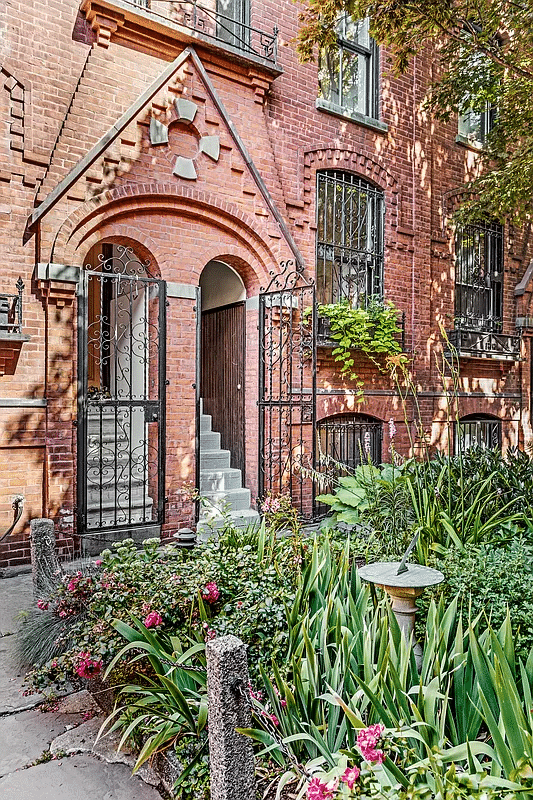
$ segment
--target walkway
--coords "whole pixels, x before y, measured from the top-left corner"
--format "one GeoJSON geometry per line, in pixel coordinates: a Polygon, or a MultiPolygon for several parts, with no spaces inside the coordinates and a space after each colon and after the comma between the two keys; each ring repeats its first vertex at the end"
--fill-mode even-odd
{"type": "Polygon", "coordinates": [[[24,574],[16,577],[0,577],[0,797],[4,800],[98,800],[161,800],[159,780],[149,768],[143,769],[142,778],[131,774],[134,760],[131,753],[116,753],[113,743],[107,737],[94,746],[95,739],[103,717],[88,692],[78,692],[62,699],[54,711],[45,711],[42,695],[22,696],[23,677],[15,659],[16,632],[23,623],[21,616],[33,603],[31,574],[24,574]]]}

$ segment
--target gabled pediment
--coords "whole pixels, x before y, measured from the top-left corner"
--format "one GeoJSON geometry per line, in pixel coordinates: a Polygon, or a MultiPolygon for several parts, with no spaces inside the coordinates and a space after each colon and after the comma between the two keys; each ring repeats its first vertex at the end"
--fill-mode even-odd
{"type": "Polygon", "coordinates": [[[33,231],[38,223],[64,198],[83,201],[121,185],[145,183],[152,180],[181,181],[239,201],[268,225],[277,229],[300,264],[302,259],[290,232],[263,179],[198,55],[192,47],[187,47],[137,99],[112,127],[48,194],[36,208],[28,220],[28,231],[33,231]]]}

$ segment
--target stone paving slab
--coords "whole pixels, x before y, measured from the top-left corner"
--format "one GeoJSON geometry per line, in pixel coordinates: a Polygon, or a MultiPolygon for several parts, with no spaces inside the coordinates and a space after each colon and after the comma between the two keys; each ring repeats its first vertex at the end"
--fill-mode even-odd
{"type": "Polygon", "coordinates": [[[107,764],[87,754],[80,754],[37,765],[30,769],[14,772],[0,779],[0,797],[4,800],[87,800],[92,797],[96,800],[161,800],[161,796],[155,788],[144,783],[140,778],[131,775],[131,769],[122,764],[107,764]]]}
{"type": "Polygon", "coordinates": [[[24,689],[24,671],[18,664],[16,653],[16,635],[0,637],[0,715],[7,714],[35,707],[44,700],[42,695],[36,694],[24,697],[22,693],[24,689]]]}
{"type": "Polygon", "coordinates": [[[20,622],[19,615],[30,608],[34,605],[32,578],[31,574],[25,574],[12,578],[0,578],[0,636],[14,633],[20,626],[20,622]]]}
{"type": "Polygon", "coordinates": [[[37,709],[10,715],[0,718],[0,776],[4,776],[9,773],[28,765],[38,759],[56,737],[65,732],[68,726],[79,724],[83,719],[81,715],[62,714],[54,712],[42,712],[37,709]]]}
{"type": "MultiPolygon", "coordinates": [[[[53,754],[63,752],[67,754],[81,752],[91,752],[108,763],[122,763],[127,765],[132,771],[136,761],[136,757],[130,748],[126,744],[118,751],[122,732],[114,731],[106,734],[96,741],[100,729],[106,717],[102,714],[60,735],[51,743],[50,750],[53,754]]],[[[138,774],[146,782],[156,787],[162,781],[148,765],[144,763],[139,770],[138,774]]]]}

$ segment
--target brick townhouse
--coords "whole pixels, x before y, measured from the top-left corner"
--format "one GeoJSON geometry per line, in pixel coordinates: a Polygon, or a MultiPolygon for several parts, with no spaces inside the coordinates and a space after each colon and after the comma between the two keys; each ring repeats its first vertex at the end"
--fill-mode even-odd
{"type": "MultiPolygon", "coordinates": [[[[390,458],[391,433],[399,453],[482,445],[504,447],[530,444],[532,288],[528,233],[487,221],[454,232],[449,221],[491,121],[490,110],[444,124],[428,118],[422,103],[433,68],[432,59],[418,57],[404,76],[395,79],[387,71],[387,55],[370,40],[366,22],[339,21],[337,49],[321,53],[317,64],[299,65],[296,54],[297,8],[290,0],[205,0],[205,4],[149,0],[37,0],[30,5],[11,0],[0,8],[0,229],[2,261],[0,271],[0,537],[12,526],[14,496],[24,495],[22,517],[0,544],[0,563],[14,565],[29,560],[28,520],[42,515],[56,519],[61,547],[101,546],[128,534],[166,537],[196,522],[195,488],[242,519],[255,519],[255,498],[288,490],[307,517],[314,511],[309,467],[324,453],[353,466],[366,453],[376,462],[390,458]],[[352,377],[343,377],[315,305],[347,301],[363,307],[378,297],[391,301],[398,310],[401,345],[410,362],[415,391],[402,400],[391,378],[367,357],[356,353],[353,369],[365,386],[361,403],[352,377]],[[440,359],[445,351],[457,353],[458,375],[454,393],[449,368],[440,359]]],[[[213,513],[210,505],[199,508],[201,521],[213,513]]]]}

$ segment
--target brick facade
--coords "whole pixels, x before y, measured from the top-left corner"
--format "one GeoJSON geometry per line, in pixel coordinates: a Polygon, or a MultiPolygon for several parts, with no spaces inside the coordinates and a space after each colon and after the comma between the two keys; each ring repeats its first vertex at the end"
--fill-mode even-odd
{"type": "MultiPolygon", "coordinates": [[[[77,415],[77,278],[104,242],[131,247],[140,260],[150,260],[150,274],[182,289],[170,292],[167,305],[166,508],[163,536],[194,520],[190,491],[196,480],[195,456],[196,304],[193,294],[205,266],[214,259],[230,266],[241,277],[247,296],[246,327],[245,433],[247,486],[257,495],[258,381],[257,296],[284,260],[302,257],[308,276],[315,274],[316,171],[335,169],[355,173],[383,191],[385,202],[384,295],[406,314],[405,340],[418,401],[409,398],[404,411],[390,379],[359,354],[354,367],[365,383],[364,403],[357,405],[353,385],[341,378],[330,351],[320,347],[317,354],[317,420],[346,412],[366,414],[384,423],[383,458],[389,450],[388,420],[397,425],[396,446],[399,452],[420,451],[418,413],[429,448],[446,448],[449,410],[439,363],[443,330],[454,328],[454,248],[448,222],[465,178],[475,170],[475,152],[456,142],[457,119],[445,124],[429,119],[422,105],[432,69],[431,54],[417,58],[402,78],[388,75],[386,53],[381,53],[379,128],[316,108],[317,66],[299,65],[291,42],[297,31],[297,10],[291,0],[251,2],[251,25],[266,31],[279,26],[278,62],[243,53],[124,0],[61,0],[53,5],[37,0],[30,8],[7,5],[1,9],[0,76],[0,293],[13,294],[19,275],[24,282],[24,343],[0,342],[0,534],[11,525],[13,494],[25,494],[25,515],[11,536],[0,544],[0,565],[27,561],[29,518],[44,515],[57,519],[64,547],[75,547],[77,415]],[[156,144],[149,130],[154,118],[168,131],[168,143],[156,144]],[[179,157],[195,165],[195,180],[174,174],[179,157]],[[194,120],[178,115],[176,99],[194,104],[194,120]],[[208,137],[220,146],[217,158],[203,149],[208,137]]],[[[531,342],[526,331],[521,344],[521,360],[463,359],[452,414],[490,414],[502,420],[503,444],[531,443],[531,342]]],[[[514,334],[516,316],[532,319],[528,233],[505,229],[503,333],[514,334]]]]}

